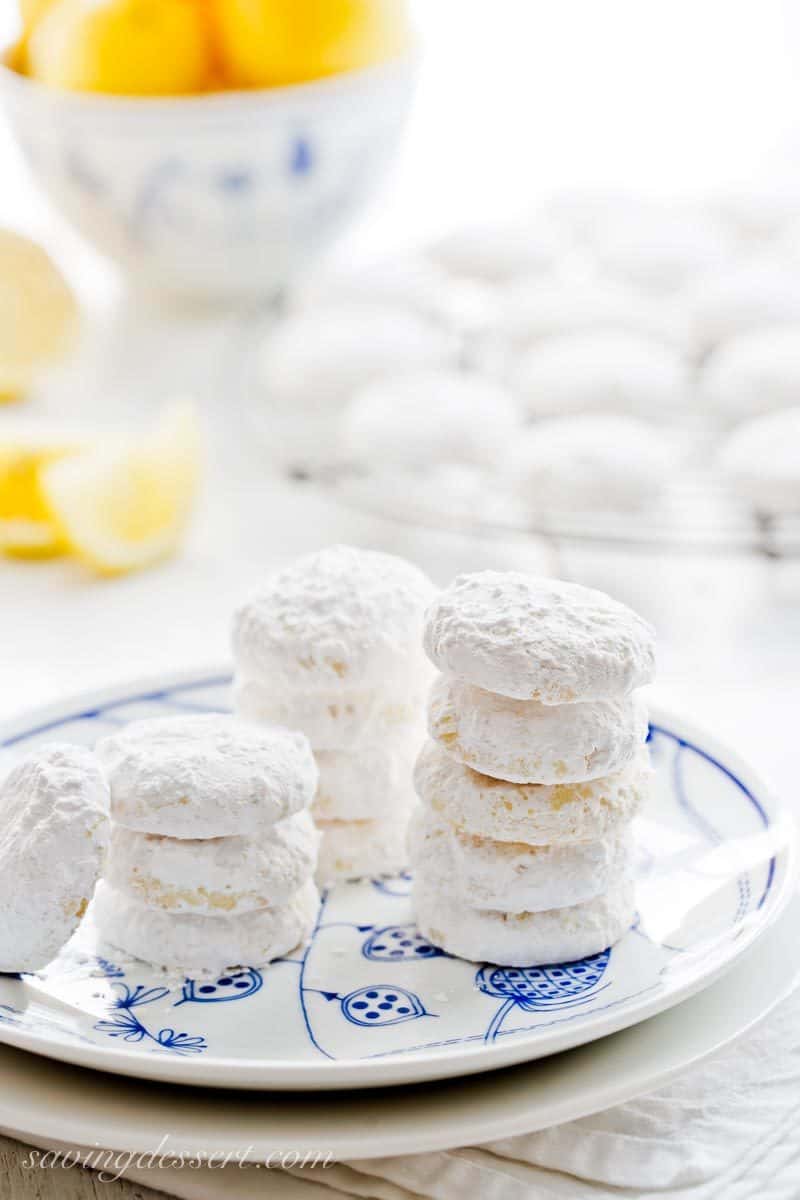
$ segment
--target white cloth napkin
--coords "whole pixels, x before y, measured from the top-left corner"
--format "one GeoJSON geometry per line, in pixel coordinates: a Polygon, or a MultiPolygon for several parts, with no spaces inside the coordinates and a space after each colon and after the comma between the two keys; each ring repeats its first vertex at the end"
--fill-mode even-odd
{"type": "Polygon", "coordinates": [[[345,1163],[290,1172],[238,1167],[221,1170],[130,1170],[125,1177],[186,1200],[280,1200],[337,1200],[352,1196],[391,1200],[644,1200],[751,1200],[797,1200],[800,1195],[800,988],[751,1032],[662,1090],[606,1111],[537,1133],[455,1151],[345,1163]]]}

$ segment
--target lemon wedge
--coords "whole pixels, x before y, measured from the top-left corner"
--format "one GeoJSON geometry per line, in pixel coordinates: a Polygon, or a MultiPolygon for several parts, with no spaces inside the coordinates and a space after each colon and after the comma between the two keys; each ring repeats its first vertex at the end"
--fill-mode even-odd
{"type": "Polygon", "coordinates": [[[148,566],[170,555],[178,547],[192,510],[201,471],[202,451],[199,421],[195,407],[190,401],[177,401],[166,407],[153,431],[141,437],[103,443],[86,453],[56,461],[44,467],[39,474],[40,489],[50,518],[70,550],[101,574],[119,574],[148,566]]]}
{"type": "Polygon", "coordinates": [[[75,339],[78,322],[78,305],[69,286],[44,249],[29,239],[9,229],[0,228],[0,401],[17,398],[27,391],[39,370],[63,357],[75,339]]]}
{"type": "Polygon", "coordinates": [[[52,520],[40,486],[40,471],[46,466],[82,449],[81,439],[73,436],[60,435],[31,428],[8,429],[0,427],[0,552],[21,557],[45,557],[59,553],[65,548],[60,532],[52,520]]]}

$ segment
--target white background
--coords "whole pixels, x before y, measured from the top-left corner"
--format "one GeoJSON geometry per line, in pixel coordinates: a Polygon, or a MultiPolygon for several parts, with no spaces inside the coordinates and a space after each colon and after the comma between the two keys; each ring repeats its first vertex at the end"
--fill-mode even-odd
{"type": "MultiPolygon", "coordinates": [[[[793,177],[800,157],[800,17],[794,0],[420,0],[415,4],[425,47],[425,67],[405,148],[387,185],[343,253],[370,256],[474,219],[490,219],[533,207],[547,193],[577,186],[617,187],[670,195],[706,193],[739,181],[793,177]]],[[[270,480],[259,452],[244,434],[236,381],[238,361],[229,318],[205,316],[176,322],[173,315],[125,296],[114,275],[59,224],[35,191],[0,119],[0,222],[40,235],[62,261],[96,321],[93,334],[102,350],[95,368],[31,408],[64,419],[89,414],[104,421],[147,416],[176,385],[193,391],[205,408],[211,432],[209,487],[186,553],[160,569],[117,581],[97,581],[72,563],[22,564],[0,560],[0,718],[77,689],[174,666],[192,666],[227,657],[227,625],[230,608],[273,562],[335,538],[383,544],[417,556],[443,579],[457,569],[518,561],[539,566],[538,549],[456,543],[375,524],[270,480]]],[[[652,561],[639,558],[559,563],[637,603],[658,622],[662,649],[661,696],[711,725],[793,792],[800,635],[798,571],[757,562],[652,561]]],[[[11,31],[14,19],[13,0],[0,0],[0,34],[11,31]]]]}
{"type": "MultiPolygon", "coordinates": [[[[800,162],[800,5],[790,0],[411,0],[425,50],[425,69],[405,153],[360,239],[378,248],[450,226],[453,221],[517,211],[556,189],[587,185],[625,187],[663,194],[702,192],[783,169],[788,156],[800,162]]],[[[48,223],[38,199],[22,178],[7,132],[0,130],[0,220],[40,229],[48,223]]],[[[9,37],[16,26],[16,0],[0,0],[0,40],[9,37]]]]}

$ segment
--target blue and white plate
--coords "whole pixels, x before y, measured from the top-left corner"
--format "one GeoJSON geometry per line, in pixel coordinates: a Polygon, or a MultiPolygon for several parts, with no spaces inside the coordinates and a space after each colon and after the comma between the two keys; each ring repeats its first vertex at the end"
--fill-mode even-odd
{"type": "MultiPolygon", "coordinates": [[[[310,945],[264,969],[243,967],[213,980],[168,976],[97,940],[89,916],[71,943],[45,971],[35,976],[0,976],[0,1041],[87,1067],[176,1083],[255,1089],[308,1089],[385,1086],[465,1075],[530,1060],[585,1043],[648,1018],[707,986],[737,959],[778,915],[795,885],[793,828],[786,811],[736,756],[672,715],[653,714],[649,744],[656,777],[652,799],[638,822],[638,913],[632,929],[614,948],[582,961],[547,967],[505,968],[453,959],[425,941],[415,928],[409,900],[410,876],[341,885],[326,892],[310,945]]],[[[86,744],[136,718],[182,712],[226,711],[229,706],[229,678],[209,673],[134,683],[31,714],[0,729],[0,773],[36,745],[59,739],[86,744]]]]}

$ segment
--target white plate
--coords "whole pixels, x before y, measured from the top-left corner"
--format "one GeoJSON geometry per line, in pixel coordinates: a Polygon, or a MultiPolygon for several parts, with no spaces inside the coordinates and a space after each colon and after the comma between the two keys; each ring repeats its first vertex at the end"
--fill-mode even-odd
{"type": "Polygon", "coordinates": [[[629,1029],[558,1056],[469,1079],[376,1092],[287,1094],[219,1093],[130,1080],[82,1070],[0,1045],[0,1130],[41,1144],[101,1148],[134,1153],[153,1153],[167,1136],[164,1155],[241,1155],[244,1161],[265,1162],[270,1154],[331,1155],[337,1159],[381,1157],[443,1150],[526,1133],[578,1118],[652,1091],[736,1038],[769,1013],[800,982],[800,899],[795,898],[786,912],[725,977],[682,1005],[629,1029]]]}
{"type": "MultiPolygon", "coordinates": [[[[308,1089],[371,1087],[448,1078],[536,1059],[598,1038],[653,1016],[711,983],[763,932],[789,898],[794,872],[792,827],[788,815],[737,757],[674,717],[655,715],[650,740],[656,780],[652,799],[638,824],[637,923],[612,951],[560,967],[503,969],[452,959],[425,943],[414,931],[406,877],[338,886],[326,895],[310,946],[263,970],[241,969],[211,981],[169,977],[98,942],[88,919],[68,948],[40,976],[0,977],[0,1041],[79,1065],[173,1083],[239,1088],[308,1089]]],[[[134,718],[172,712],[223,710],[228,706],[228,678],[197,674],[122,686],[112,692],[76,698],[54,709],[32,714],[0,731],[0,766],[44,741],[69,739],[86,743],[134,718]]]]}

